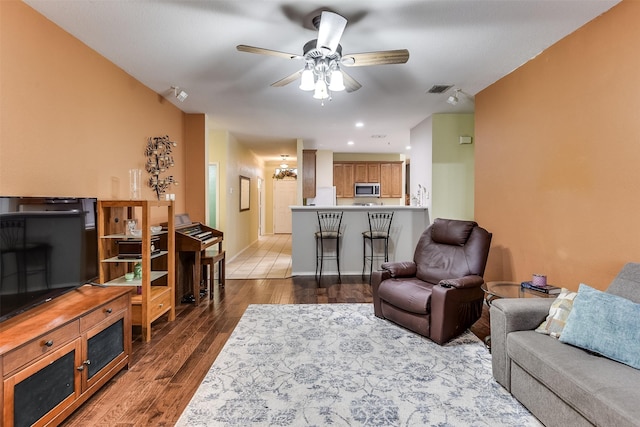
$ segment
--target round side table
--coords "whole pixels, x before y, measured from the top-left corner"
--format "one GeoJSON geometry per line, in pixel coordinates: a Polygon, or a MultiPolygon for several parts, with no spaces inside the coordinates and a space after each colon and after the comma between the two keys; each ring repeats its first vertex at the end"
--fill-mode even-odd
{"type": "MultiPolygon", "coordinates": [[[[508,298],[554,298],[558,295],[545,293],[523,288],[519,282],[499,281],[493,281],[489,282],[485,282],[481,287],[485,294],[485,302],[489,307],[495,299],[508,298]]],[[[487,348],[491,351],[491,336],[489,335],[484,340],[487,348]]]]}
{"type": "Polygon", "coordinates": [[[485,301],[489,307],[495,299],[506,298],[555,298],[557,295],[537,291],[523,288],[519,282],[501,281],[493,281],[489,282],[486,282],[480,286],[485,293],[485,301]]]}

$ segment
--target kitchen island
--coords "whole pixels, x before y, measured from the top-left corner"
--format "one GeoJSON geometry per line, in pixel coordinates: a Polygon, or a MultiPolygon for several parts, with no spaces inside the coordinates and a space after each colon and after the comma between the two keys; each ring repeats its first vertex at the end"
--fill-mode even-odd
{"type": "MultiPolygon", "coordinates": [[[[427,207],[395,206],[391,205],[359,206],[291,206],[292,214],[292,275],[314,275],[316,266],[315,243],[314,233],[318,230],[317,211],[343,211],[343,216],[341,229],[343,234],[340,243],[340,266],[341,274],[346,275],[362,274],[363,264],[363,240],[362,233],[369,229],[367,212],[394,212],[394,217],[391,226],[389,242],[389,261],[411,261],[418,239],[422,233],[430,224],[427,207]]],[[[325,260],[323,274],[337,275],[337,268],[335,260],[325,260]]],[[[373,270],[377,269],[382,260],[376,260],[373,270]]]]}

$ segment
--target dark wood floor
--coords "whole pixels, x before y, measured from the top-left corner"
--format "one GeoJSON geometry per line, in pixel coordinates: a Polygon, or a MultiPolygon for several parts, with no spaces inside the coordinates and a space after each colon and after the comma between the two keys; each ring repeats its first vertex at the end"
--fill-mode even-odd
{"type": "MultiPolygon", "coordinates": [[[[225,288],[216,290],[212,300],[207,300],[197,307],[185,303],[176,308],[176,321],[168,322],[163,317],[153,324],[152,340],[146,344],[142,341],[139,331],[134,330],[133,355],[130,368],[121,372],[62,424],[68,426],[173,426],[184,409],[249,304],[314,304],[337,303],[370,303],[372,299],[370,285],[358,276],[344,276],[341,284],[336,283],[336,277],[324,277],[319,285],[313,277],[297,277],[290,279],[240,280],[228,280],[225,288]]],[[[485,307],[482,318],[472,327],[472,331],[482,339],[489,333],[488,313],[485,307]]]]}

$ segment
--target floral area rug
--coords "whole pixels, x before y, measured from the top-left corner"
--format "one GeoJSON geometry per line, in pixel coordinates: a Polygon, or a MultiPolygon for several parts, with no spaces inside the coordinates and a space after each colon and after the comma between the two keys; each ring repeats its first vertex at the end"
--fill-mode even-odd
{"type": "Polygon", "coordinates": [[[491,371],[491,356],[479,340],[469,331],[443,347],[387,321],[374,317],[372,304],[328,304],[324,305],[250,305],[178,421],[177,426],[477,426],[542,426],[537,420],[493,379],[491,371]]]}

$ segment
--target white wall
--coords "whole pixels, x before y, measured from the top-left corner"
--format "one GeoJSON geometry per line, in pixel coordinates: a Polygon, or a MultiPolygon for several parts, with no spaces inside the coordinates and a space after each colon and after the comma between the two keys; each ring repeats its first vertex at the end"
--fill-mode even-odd
{"type": "MultiPolygon", "coordinates": [[[[418,184],[425,188],[429,195],[424,201],[430,212],[432,212],[432,196],[433,182],[432,178],[433,172],[432,156],[433,136],[433,122],[432,117],[428,117],[411,130],[410,135],[411,144],[410,165],[410,197],[417,194],[418,188],[418,184]]],[[[432,213],[431,218],[435,217],[432,213]]]]}

